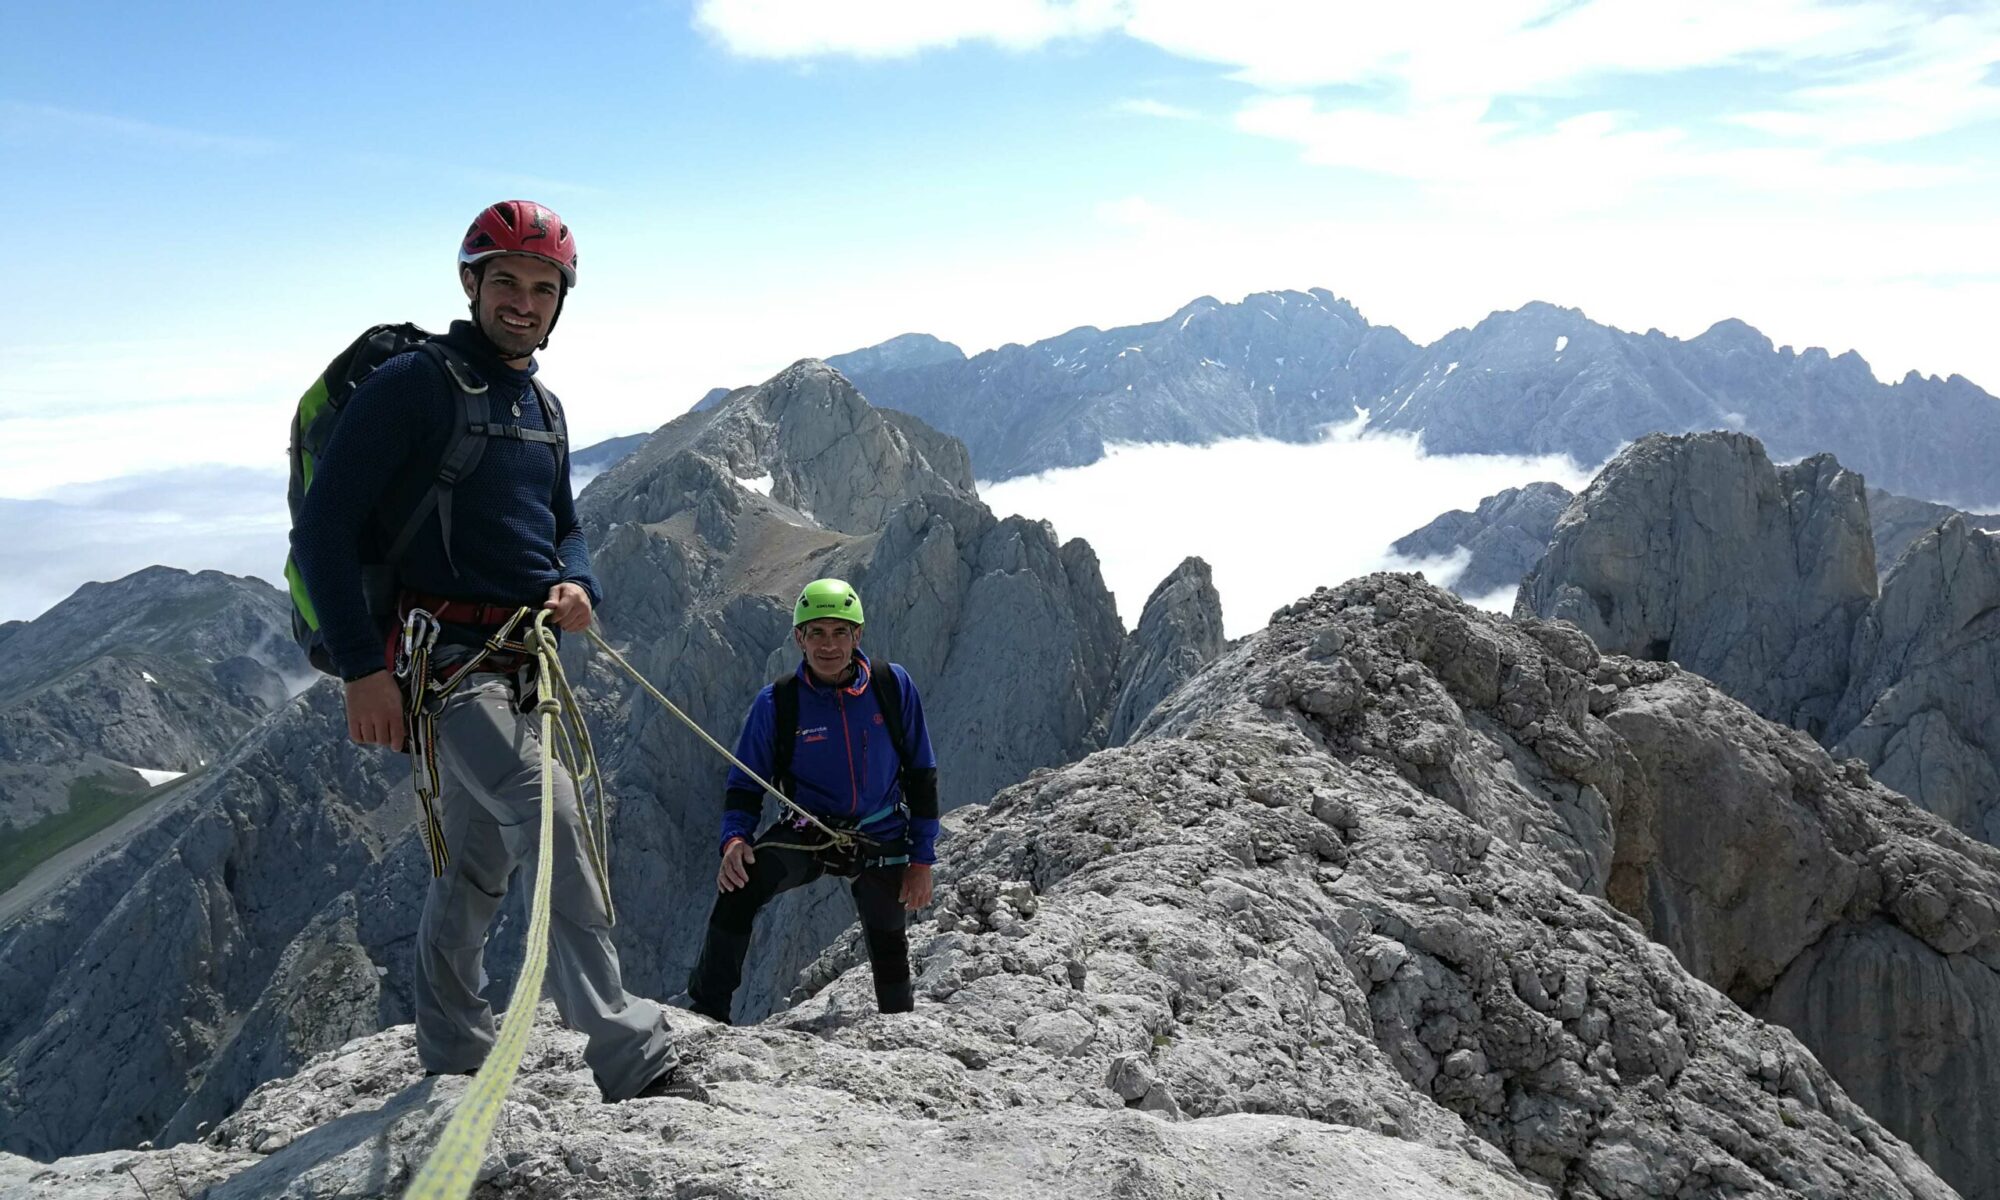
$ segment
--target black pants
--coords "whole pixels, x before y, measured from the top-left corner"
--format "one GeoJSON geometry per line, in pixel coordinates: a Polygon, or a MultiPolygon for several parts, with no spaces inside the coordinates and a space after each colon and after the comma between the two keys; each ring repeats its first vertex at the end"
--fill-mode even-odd
{"type": "MultiPolygon", "coordinates": [[[[719,895],[710,916],[702,950],[686,985],[693,1010],[728,1024],[733,995],[739,985],[757,913],[776,895],[813,882],[827,872],[827,860],[815,852],[765,845],[766,840],[798,841],[799,832],[781,824],[760,835],[746,885],[719,895]]],[[[907,914],[900,899],[905,867],[897,865],[861,869],[851,879],[850,888],[862,925],[880,1012],[907,1012],[913,1007],[906,927],[907,914]]],[[[893,856],[905,853],[899,841],[869,852],[893,856]]]]}

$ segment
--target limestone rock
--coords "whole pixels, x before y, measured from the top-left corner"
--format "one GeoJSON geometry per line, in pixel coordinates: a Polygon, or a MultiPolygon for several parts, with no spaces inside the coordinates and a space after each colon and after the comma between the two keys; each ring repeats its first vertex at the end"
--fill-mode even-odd
{"type": "Polygon", "coordinates": [[[1566,488],[1551,482],[1535,482],[1519,488],[1509,488],[1481,500],[1475,511],[1452,510],[1391,544],[1393,552],[1412,560],[1445,558],[1461,553],[1468,556],[1465,564],[1451,580],[1449,589],[1463,597],[1476,600],[1515,587],[1546,553],[1560,515],[1574,497],[1566,488]]]}
{"type": "Polygon", "coordinates": [[[844,377],[824,364],[810,359],[800,361],[756,389],[740,389],[713,409],[688,413],[651,435],[642,448],[607,470],[592,490],[585,514],[616,514],[613,519],[646,523],[661,521],[696,497],[675,467],[687,452],[700,454],[720,465],[733,479],[763,482],[767,496],[830,530],[861,534],[877,529],[892,508],[913,496],[936,492],[969,497],[973,486],[965,446],[904,414],[887,415],[870,406],[844,377]]]}
{"type": "Polygon", "coordinates": [[[36,1157],[108,1149],[157,1137],[185,1105],[190,1125],[222,1115],[254,1086],[382,1019],[373,961],[394,967],[407,995],[406,940],[415,923],[412,906],[339,899],[389,870],[405,881],[405,896],[421,893],[421,865],[409,832],[414,803],[388,762],[348,743],[338,684],[326,680],[262,724],[224,760],[182,789],[133,834],[96,856],[0,930],[0,1146],[36,1157]]]}
{"type": "Polygon", "coordinates": [[[1184,560],[1151,594],[1121,656],[1106,744],[1120,745],[1130,738],[1160,701],[1219,655],[1224,646],[1221,606],[1209,565],[1197,556],[1184,560]]]}
{"type": "Polygon", "coordinates": [[[1419,433],[1428,453],[1562,453],[1581,463],[1599,462],[1647,435],[1730,429],[1755,436],[1781,461],[1829,453],[1873,483],[1907,495],[1960,498],[1981,505],[2000,505],[2000,487],[1991,466],[2000,459],[2000,408],[1989,393],[1959,375],[1944,379],[1910,374],[1895,384],[1883,385],[1860,354],[1773,346],[1769,338],[1740,320],[1723,320],[1696,338],[1681,340],[1652,329],[1642,334],[1598,324],[1576,309],[1535,302],[1448,334],[1409,359],[1370,420],[1371,430],[1419,433]]]}
{"type": "MultiPolygon", "coordinates": [[[[598,1105],[575,1039],[544,1018],[481,1174],[491,1188],[525,1196],[679,1191],[729,1195],[921,1194],[978,1181],[992,1195],[1444,1195],[1922,1197],[1955,1194],[1788,1030],[1748,1015],[1640,929],[1678,888],[1734,887],[1767,914],[1790,902],[1756,892],[1835,888],[1835,898],[1769,943],[1749,946],[1750,926],[1687,904],[1680,934],[1739,947],[1714,967],[1747,985],[1777,970],[1774,994],[1855,987],[1831,940],[1893,928],[1907,964],[1988,984],[1995,963],[1994,850],[1965,840],[1684,671],[1600,653],[1570,627],[1499,621],[1409,577],[1378,575],[1301,600],[1179,689],[1137,741],[1046,771],[948,816],[937,903],[912,932],[918,1011],[882,1017],[850,935],[806,972],[806,996],[757,1028],[722,1029],[676,1014],[685,1061],[672,1098],[598,1105]],[[1779,809],[1761,851],[1822,842],[1820,875],[1691,876],[1666,823],[1744,821],[1758,802],[1779,809]],[[1591,863],[1615,864],[1614,878],[1650,880],[1631,915],[1613,907],[1591,863]],[[1686,760],[1666,753],[1696,727],[1720,731],[1686,760]],[[1685,779],[1728,780],[1720,805],[1685,779]]],[[[394,1194],[433,1141],[463,1080],[417,1080],[404,1029],[360,1039],[261,1089],[198,1144],[178,1149],[211,1195],[394,1194]]],[[[0,1183],[75,1192],[107,1178],[100,1159],[43,1166],[0,1159],[0,1183]]],[[[1989,1050],[1933,1031],[1924,1045],[1982,1075],[1989,1050]]],[[[1968,1029],[1952,992],[1922,983],[1933,1022],[1968,1029]]],[[[145,1181],[169,1176],[158,1152],[121,1159],[145,1181]]],[[[1992,1144],[1977,1126],[1940,1130],[1971,1148],[1992,1144]]],[[[1921,1087],[1916,1070],[1881,1077],[1921,1087]]]]}
{"type": "Polygon", "coordinates": [[[1850,682],[1828,733],[1838,753],[1863,759],[1875,777],[1972,836],[2000,845],[2000,535],[1979,530],[1959,514],[1914,542],[1884,581],[1881,597],[1861,621],[1854,640],[1850,682]]]}
{"type": "Polygon", "coordinates": [[[111,583],[90,583],[0,643],[0,827],[24,827],[68,811],[77,797],[143,793],[148,786],[135,769],[189,773],[220,757],[251,726],[316,677],[291,639],[289,605],[283,593],[258,580],[153,566],[111,583]]]}
{"type": "Polygon", "coordinates": [[[1604,650],[1657,661],[1673,661],[1712,680],[1761,714],[1819,735],[1826,729],[1848,680],[1847,649],[1857,622],[1877,592],[1863,482],[1824,454],[1785,468],[1773,467],[1757,440],[1737,433],[1645,437],[1607,466],[1561,518],[1547,556],[1523,583],[1515,613],[1569,621],[1604,650]]]}
{"type": "Polygon", "coordinates": [[[1962,517],[1969,526],[1989,532],[2000,532],[2000,513],[1963,513],[1949,506],[1899,495],[1871,486],[1866,491],[1876,552],[1875,556],[1878,575],[1886,577],[1905,551],[1920,538],[1954,515],[1962,517]]]}

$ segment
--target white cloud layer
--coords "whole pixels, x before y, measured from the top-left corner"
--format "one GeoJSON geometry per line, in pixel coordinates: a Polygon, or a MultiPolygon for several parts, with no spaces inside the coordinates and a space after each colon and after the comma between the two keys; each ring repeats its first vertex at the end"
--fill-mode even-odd
{"type": "Polygon", "coordinates": [[[1390,554],[1389,543],[1452,508],[1474,509],[1480,499],[1511,486],[1547,479],[1578,491],[1593,473],[1563,457],[1427,456],[1410,436],[1355,436],[1351,428],[1310,446],[1259,440],[1232,440],[1205,447],[1149,445],[1112,447],[1106,458],[1093,465],[979,486],[981,496],[995,512],[1049,520],[1064,539],[1081,536],[1093,546],[1127,627],[1135,625],[1152,590],[1187,556],[1198,555],[1210,564],[1222,603],[1226,634],[1234,638],[1264,627],[1272,611],[1324,585],[1335,585],[1373,570],[1430,568],[1434,582],[1446,582],[1464,562],[1413,563],[1390,554]]]}
{"type": "Polygon", "coordinates": [[[47,497],[30,500],[0,499],[0,525],[8,534],[0,543],[0,620],[32,619],[88,581],[110,581],[155,563],[193,571],[211,569],[280,582],[290,529],[282,472],[205,466],[143,474],[57,489],[47,497]]]}

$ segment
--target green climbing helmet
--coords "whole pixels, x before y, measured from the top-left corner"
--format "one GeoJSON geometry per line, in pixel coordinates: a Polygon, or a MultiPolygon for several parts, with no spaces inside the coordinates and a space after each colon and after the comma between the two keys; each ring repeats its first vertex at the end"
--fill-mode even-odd
{"type": "Polygon", "coordinates": [[[798,597],[794,612],[794,628],[816,619],[831,618],[845,620],[861,626],[864,622],[863,609],[860,597],[853,587],[845,581],[835,578],[822,578],[807,584],[798,597]]]}

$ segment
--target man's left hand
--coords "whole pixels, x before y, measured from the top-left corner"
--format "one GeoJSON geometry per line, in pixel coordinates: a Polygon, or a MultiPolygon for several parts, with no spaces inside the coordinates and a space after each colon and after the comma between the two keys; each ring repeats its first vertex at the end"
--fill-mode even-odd
{"type": "Polygon", "coordinates": [[[933,894],[933,873],[931,864],[910,863],[906,866],[902,882],[900,899],[907,911],[916,911],[930,904],[933,894]]]}
{"type": "Polygon", "coordinates": [[[589,626],[592,616],[592,608],[588,594],[580,585],[565,581],[558,583],[551,588],[543,608],[551,612],[555,622],[562,631],[573,633],[580,632],[589,626]]]}

